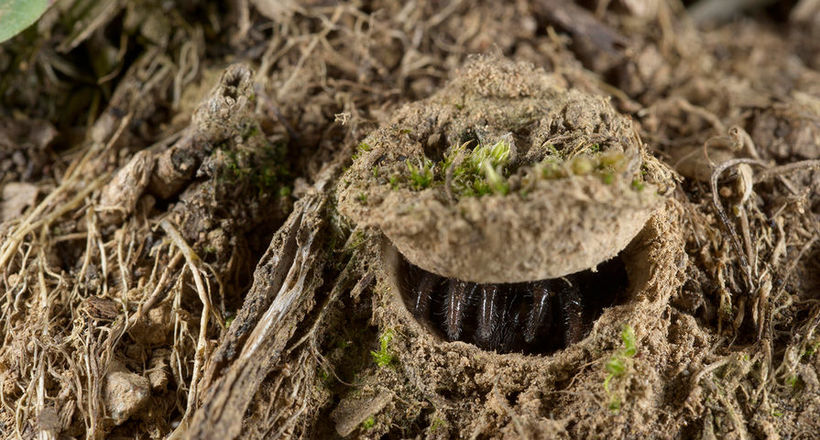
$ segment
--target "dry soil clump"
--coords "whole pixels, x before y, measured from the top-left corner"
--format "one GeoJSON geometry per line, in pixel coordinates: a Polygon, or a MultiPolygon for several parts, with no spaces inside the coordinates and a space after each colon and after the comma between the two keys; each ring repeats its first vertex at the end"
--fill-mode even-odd
{"type": "Polygon", "coordinates": [[[361,225],[378,226],[412,264],[443,276],[476,282],[519,282],[555,278],[596,266],[620,252],[638,232],[662,200],[658,193],[670,187],[658,162],[646,155],[629,119],[617,113],[605,99],[567,88],[565,81],[527,64],[492,58],[473,59],[453,81],[429,99],[405,106],[386,124],[363,140],[353,165],[342,178],[342,189],[339,194],[340,211],[361,225]]]}

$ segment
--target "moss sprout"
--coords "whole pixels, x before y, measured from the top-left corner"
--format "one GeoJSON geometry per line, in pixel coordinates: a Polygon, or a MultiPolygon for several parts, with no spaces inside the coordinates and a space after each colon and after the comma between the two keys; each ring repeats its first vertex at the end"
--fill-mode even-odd
{"type": "Polygon", "coordinates": [[[610,390],[610,386],[613,380],[626,374],[629,361],[634,357],[637,352],[637,348],[635,334],[631,326],[625,325],[621,333],[621,338],[624,346],[613,355],[605,364],[607,375],[604,382],[604,388],[609,398],[609,409],[614,412],[619,411],[621,406],[621,398],[610,390]]]}
{"type": "Polygon", "coordinates": [[[389,348],[389,345],[393,338],[393,331],[388,329],[379,337],[379,344],[380,346],[378,351],[371,351],[371,354],[376,364],[380,367],[385,367],[390,365],[395,358],[389,348]]]}
{"type": "Polygon", "coordinates": [[[466,151],[468,143],[463,144],[452,148],[445,158],[444,165],[445,171],[454,166],[452,185],[454,192],[460,196],[479,196],[494,193],[503,195],[509,193],[509,185],[507,181],[506,168],[510,158],[511,146],[507,141],[502,139],[494,144],[479,145],[468,153],[466,151]],[[459,161],[463,156],[463,160],[459,161]]]}
{"type": "Polygon", "coordinates": [[[415,190],[420,190],[428,188],[433,182],[435,165],[430,159],[425,158],[416,166],[411,161],[407,161],[407,167],[410,174],[409,178],[411,187],[415,190]]]}

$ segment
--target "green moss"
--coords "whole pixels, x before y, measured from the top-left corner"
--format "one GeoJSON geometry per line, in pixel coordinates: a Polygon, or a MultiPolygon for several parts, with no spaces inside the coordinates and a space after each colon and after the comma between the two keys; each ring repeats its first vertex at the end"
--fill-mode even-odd
{"type": "Polygon", "coordinates": [[[356,196],[358,201],[362,204],[366,204],[368,199],[367,193],[361,192],[356,196]]]}
{"type": "Polygon", "coordinates": [[[389,345],[393,338],[393,331],[388,328],[379,338],[379,343],[380,347],[378,351],[371,351],[371,354],[376,364],[380,367],[386,367],[393,363],[394,357],[389,348],[389,345]]]}
{"type": "Polygon", "coordinates": [[[242,139],[246,140],[259,134],[261,131],[258,124],[254,122],[251,122],[246,124],[242,127],[240,131],[242,139]]]}
{"type": "Polygon", "coordinates": [[[367,143],[363,141],[357,145],[357,146],[356,150],[352,156],[351,159],[354,161],[358,159],[365,153],[371,151],[372,147],[367,143]]]}
{"type": "Polygon", "coordinates": [[[434,171],[435,165],[430,159],[425,158],[419,162],[418,166],[414,165],[410,160],[406,162],[409,173],[410,173],[409,178],[410,186],[415,190],[421,190],[429,187],[433,183],[434,177],[434,171]]]}
{"type": "Polygon", "coordinates": [[[216,146],[212,154],[217,155],[221,160],[216,161],[219,165],[215,172],[215,178],[220,183],[235,186],[254,186],[260,195],[275,195],[280,185],[290,180],[290,172],[287,163],[287,146],[286,142],[271,143],[263,135],[256,121],[241,124],[239,128],[243,142],[238,146],[232,141],[223,141],[216,146]]]}
{"type": "Polygon", "coordinates": [[[363,421],[361,425],[363,430],[368,430],[372,429],[375,425],[375,419],[373,416],[369,416],[368,418],[363,421]]]}
{"type": "Polygon", "coordinates": [[[452,148],[446,156],[443,167],[445,171],[453,167],[452,187],[455,193],[460,196],[481,196],[494,193],[505,195],[509,193],[509,185],[507,181],[507,165],[509,160],[511,147],[507,141],[501,140],[492,145],[479,145],[467,153],[467,143],[452,148]],[[460,163],[456,163],[460,157],[464,157],[460,163]]]}
{"type": "Polygon", "coordinates": [[[812,345],[807,348],[804,353],[803,356],[808,357],[810,357],[817,353],[820,348],[820,338],[817,338],[812,344],[812,345]]]}
{"type": "Polygon", "coordinates": [[[625,325],[621,333],[621,337],[623,344],[623,348],[617,351],[605,364],[605,369],[607,373],[604,383],[604,388],[609,398],[608,408],[612,411],[617,412],[621,406],[621,397],[610,391],[610,386],[612,381],[626,374],[629,362],[634,357],[637,352],[637,348],[635,334],[631,326],[625,325]]]}
{"type": "Polygon", "coordinates": [[[442,428],[448,426],[447,422],[445,420],[438,417],[434,417],[431,423],[429,428],[430,432],[435,432],[442,428]]]}
{"type": "MultiPolygon", "coordinates": [[[[593,175],[599,177],[604,184],[613,184],[620,175],[627,170],[628,161],[623,152],[615,151],[601,151],[601,144],[591,144],[585,147],[586,151],[596,153],[578,155],[569,159],[562,157],[561,152],[552,144],[546,145],[550,152],[541,162],[534,165],[515,168],[510,166],[511,146],[508,140],[503,139],[491,144],[480,144],[470,149],[471,141],[460,145],[451,146],[445,153],[441,161],[435,162],[423,156],[405,161],[407,172],[400,172],[387,178],[392,190],[404,185],[415,191],[423,190],[438,185],[449,184],[449,189],[456,198],[479,197],[492,194],[507,195],[511,192],[510,179],[511,173],[518,173],[522,176],[516,193],[525,198],[539,179],[549,180],[569,177],[575,175],[593,175]]],[[[639,179],[633,182],[633,188],[639,190],[643,188],[643,184],[639,179]]],[[[377,166],[373,168],[373,177],[378,179],[381,172],[377,166]]]]}

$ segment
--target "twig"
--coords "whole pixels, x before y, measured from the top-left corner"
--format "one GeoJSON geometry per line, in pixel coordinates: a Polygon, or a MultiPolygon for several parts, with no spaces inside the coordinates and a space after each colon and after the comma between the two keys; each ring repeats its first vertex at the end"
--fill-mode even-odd
{"type": "Polygon", "coordinates": [[[195,403],[197,391],[197,384],[207,348],[207,340],[206,336],[210,313],[211,305],[210,299],[207,293],[197,264],[201,260],[187,243],[178,231],[167,219],[163,219],[159,224],[167,234],[173,243],[178,247],[185,259],[194,281],[199,298],[202,303],[203,307],[201,314],[199,334],[194,359],[193,371],[188,393],[188,401],[183,419],[187,419],[192,412],[195,403]]]}
{"type": "Polygon", "coordinates": [[[755,178],[755,183],[757,183],[775,176],[785,174],[804,169],[816,170],[820,169],[820,159],[815,159],[813,160],[806,160],[768,168],[758,173],[755,178]]]}
{"type": "Polygon", "coordinates": [[[768,166],[763,162],[759,160],[744,158],[739,158],[723,162],[715,167],[710,179],[713,204],[721,221],[730,234],[731,241],[741,261],[741,265],[744,267],[749,290],[754,290],[754,284],[751,273],[751,268],[736,231],[725,212],[720,202],[717,184],[720,175],[727,169],[740,164],[748,164],[764,167],[768,166]]]}

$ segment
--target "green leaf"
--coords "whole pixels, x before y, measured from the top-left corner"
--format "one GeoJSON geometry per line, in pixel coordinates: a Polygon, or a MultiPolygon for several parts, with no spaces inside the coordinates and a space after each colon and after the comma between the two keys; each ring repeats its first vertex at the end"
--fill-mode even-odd
{"type": "Polygon", "coordinates": [[[12,37],[21,32],[36,21],[39,17],[43,15],[50,5],[53,0],[0,0],[0,43],[12,37]]]}
{"type": "Polygon", "coordinates": [[[623,374],[626,368],[624,363],[621,359],[611,358],[605,365],[606,371],[610,374],[614,376],[619,376],[623,374]]]}
{"type": "Polygon", "coordinates": [[[623,354],[628,357],[632,357],[637,353],[636,340],[634,332],[631,326],[625,325],[621,335],[622,340],[624,344],[624,349],[623,354]]]}

